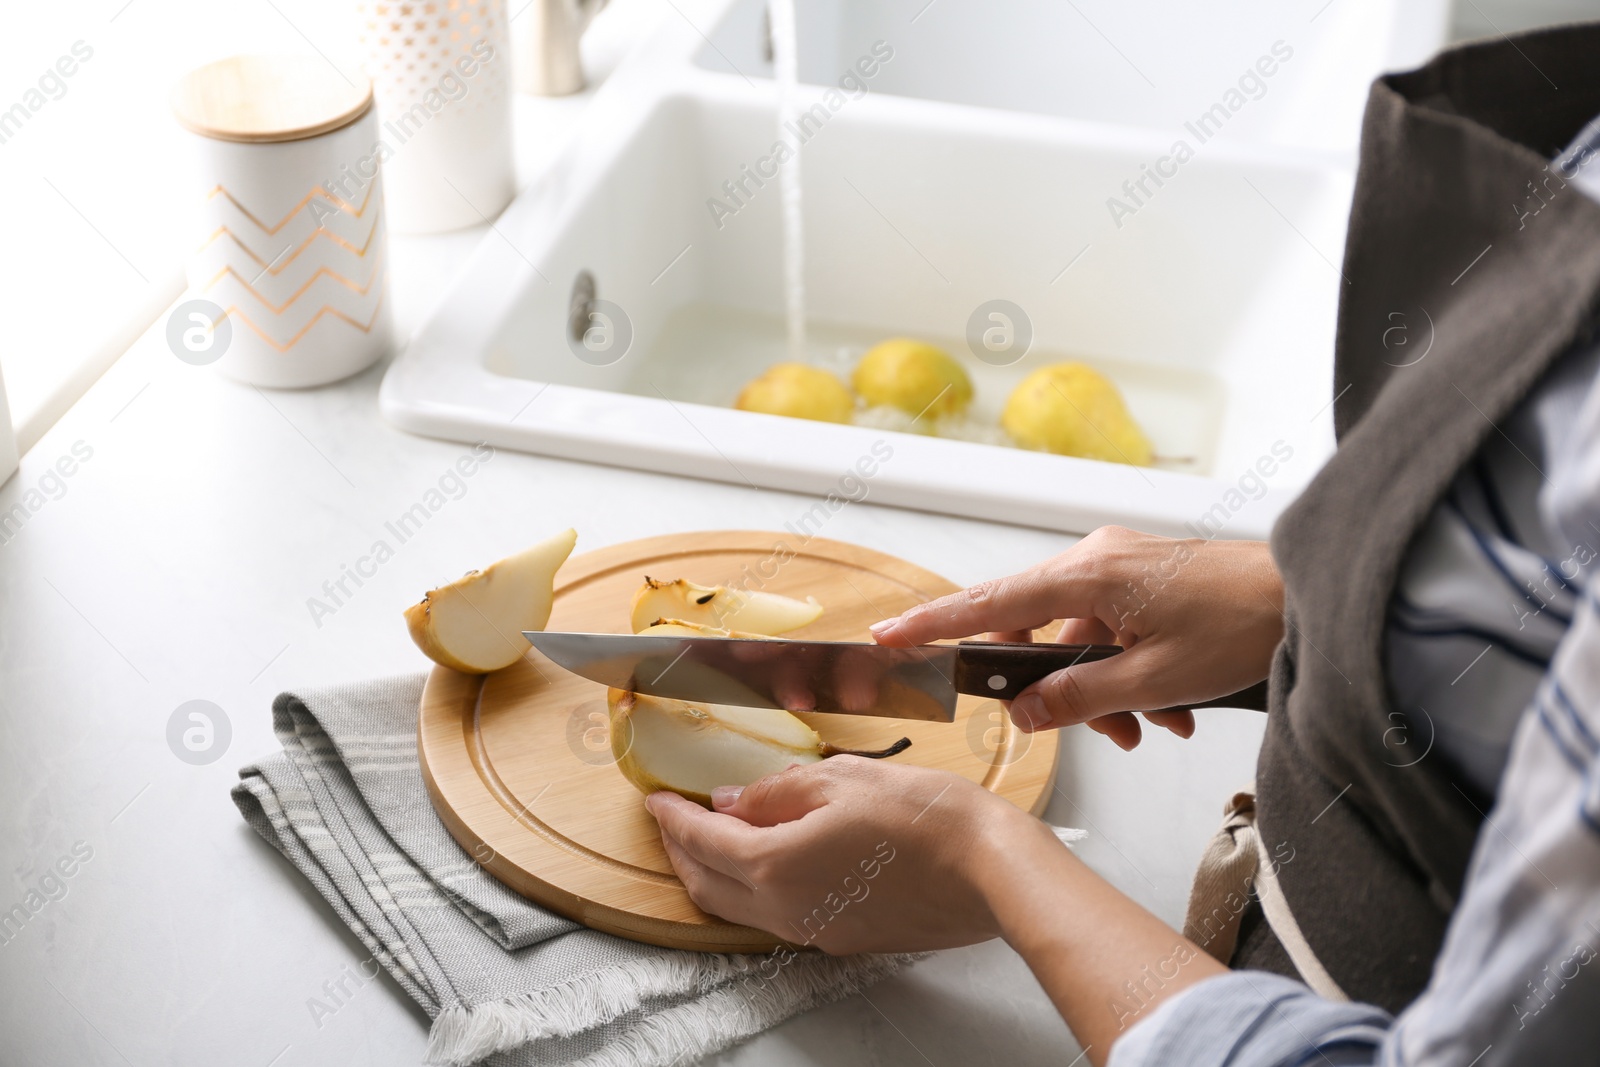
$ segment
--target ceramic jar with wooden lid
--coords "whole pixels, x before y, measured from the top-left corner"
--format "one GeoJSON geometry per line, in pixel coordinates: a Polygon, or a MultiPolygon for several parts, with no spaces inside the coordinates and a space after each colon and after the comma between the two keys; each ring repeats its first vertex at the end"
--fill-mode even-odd
{"type": "Polygon", "coordinates": [[[194,135],[194,185],[200,221],[187,267],[190,294],[169,321],[169,341],[176,355],[192,363],[213,363],[230,376],[254,385],[291,388],[315,386],[344,378],[374,364],[392,344],[386,288],[388,269],[377,125],[370,80],[347,75],[316,56],[235,56],[192,71],[175,88],[171,104],[178,121],[194,135]]]}

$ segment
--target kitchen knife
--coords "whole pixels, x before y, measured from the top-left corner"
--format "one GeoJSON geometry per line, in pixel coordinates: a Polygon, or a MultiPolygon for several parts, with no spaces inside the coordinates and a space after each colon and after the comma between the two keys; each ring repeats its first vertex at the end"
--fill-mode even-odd
{"type": "MultiPolygon", "coordinates": [[[[545,657],[567,670],[610,687],[655,696],[719,704],[953,722],[958,693],[1009,700],[1036,681],[1063,668],[1120,654],[1120,646],[964,641],[957,644],[891,648],[872,643],[716,638],[528,631],[523,634],[545,657]]],[[[1265,682],[1238,693],[1189,706],[1265,709],[1265,682]]]]}

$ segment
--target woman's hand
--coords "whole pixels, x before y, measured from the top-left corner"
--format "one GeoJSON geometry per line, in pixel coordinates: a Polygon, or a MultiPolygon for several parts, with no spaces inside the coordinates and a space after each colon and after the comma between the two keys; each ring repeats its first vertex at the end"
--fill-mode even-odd
{"type": "Polygon", "coordinates": [[[843,755],[765,778],[743,789],[723,788],[713,793],[714,812],[666,791],[649,796],[645,804],[659,822],[669,859],[695,903],[705,911],[770,932],[796,945],[814,946],[834,955],[870,951],[917,951],[971,944],[998,936],[1000,929],[979,886],[982,869],[996,850],[1041,833],[1059,848],[1043,826],[995,794],[948,772],[843,755]]]}
{"type": "MultiPolygon", "coordinates": [[[[762,929],[798,947],[818,947],[831,954],[938,949],[1002,937],[1024,958],[1096,1066],[1104,1064],[1113,1044],[1128,1027],[1187,986],[1226,972],[1220,964],[1092,873],[1039,820],[953,773],[841,755],[763,779],[744,789],[717,788],[711,812],[672,793],[653,793],[645,803],[658,820],[669,859],[694,902],[707,912],[762,929]]],[[[772,958],[781,966],[789,959],[781,951],[772,958]]]]}
{"type": "Polygon", "coordinates": [[[1282,583],[1265,542],[1162,538],[1117,527],[1102,527],[1060,555],[1013,576],[984,583],[919,606],[872,628],[875,639],[885,645],[906,646],[988,632],[993,640],[1032,641],[1032,631],[1058,618],[1065,619],[1057,639],[1065,643],[1116,643],[1128,650],[1123,654],[1054,673],[1026,690],[1010,703],[1011,719],[1028,732],[1084,722],[1129,750],[1141,740],[1135,710],[1186,738],[1194,731],[1192,711],[1161,711],[1232,693],[1265,679],[1273,652],[1283,635],[1282,583]]]}

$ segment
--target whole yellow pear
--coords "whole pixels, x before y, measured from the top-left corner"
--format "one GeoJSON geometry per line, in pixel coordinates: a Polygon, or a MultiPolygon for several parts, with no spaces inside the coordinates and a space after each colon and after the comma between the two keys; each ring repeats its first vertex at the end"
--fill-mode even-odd
{"type": "Polygon", "coordinates": [[[746,385],[737,398],[734,406],[742,410],[836,423],[849,423],[854,407],[854,399],[848,388],[832,373],[812,366],[796,363],[778,363],[746,385]]]}
{"type": "Polygon", "coordinates": [[[1022,381],[1009,397],[1001,416],[1002,427],[1021,445],[1058,454],[1148,467],[1153,460],[1152,444],[1130,414],[1117,387],[1104,376],[1082,363],[1066,362],[1039,368],[1022,381]]]}
{"type": "Polygon", "coordinates": [[[851,381],[855,389],[871,406],[891,406],[914,416],[923,415],[930,419],[965,411],[973,397],[973,386],[964,368],[945,351],[932,345],[906,338],[897,338],[881,342],[866,353],[856,367],[851,381]]]}

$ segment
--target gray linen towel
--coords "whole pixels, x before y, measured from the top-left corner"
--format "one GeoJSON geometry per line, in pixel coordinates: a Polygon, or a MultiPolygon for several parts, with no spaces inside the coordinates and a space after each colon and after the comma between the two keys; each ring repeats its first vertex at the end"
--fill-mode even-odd
{"type": "Polygon", "coordinates": [[[452,838],[431,809],[418,764],[415,730],[424,677],[416,675],[278,696],[273,705],[274,727],[284,750],[242,769],[231,795],[249,824],[302,872],[387,970],[433,1019],[427,1062],[460,1065],[486,1059],[496,1067],[661,1067],[689,1064],[817,1004],[842,998],[897,972],[914,956],[828,957],[813,953],[736,956],[670,951],[589,930],[519,897],[490,876],[452,838]]]}

